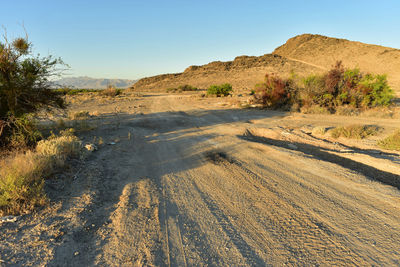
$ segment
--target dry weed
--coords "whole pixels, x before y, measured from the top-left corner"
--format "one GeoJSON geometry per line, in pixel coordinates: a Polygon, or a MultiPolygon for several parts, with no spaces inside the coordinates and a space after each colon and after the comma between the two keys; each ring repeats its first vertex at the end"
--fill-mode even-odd
{"type": "Polygon", "coordinates": [[[318,127],[314,127],[312,130],[312,134],[315,135],[323,135],[328,131],[329,127],[321,126],[316,126],[318,127]]]}
{"type": "Polygon", "coordinates": [[[69,115],[70,119],[75,120],[81,120],[90,118],[90,113],[87,111],[78,111],[80,112],[76,112],[69,115]]]}
{"type": "Polygon", "coordinates": [[[372,125],[351,125],[349,126],[345,126],[337,127],[329,131],[331,136],[334,138],[345,137],[345,138],[358,139],[363,139],[370,136],[376,135],[379,131],[379,127],[372,125]]]}
{"type": "Polygon", "coordinates": [[[59,167],[64,165],[68,157],[79,156],[81,151],[81,144],[78,138],[65,131],[63,136],[53,136],[46,140],[40,141],[35,151],[18,152],[0,161],[0,216],[8,214],[20,214],[28,212],[37,206],[44,205],[47,200],[43,187],[45,179],[49,177],[53,172],[55,168],[59,167]]]}
{"type": "Polygon", "coordinates": [[[400,129],[399,129],[389,136],[378,142],[378,145],[383,148],[385,149],[394,150],[400,151],[400,129]]]}

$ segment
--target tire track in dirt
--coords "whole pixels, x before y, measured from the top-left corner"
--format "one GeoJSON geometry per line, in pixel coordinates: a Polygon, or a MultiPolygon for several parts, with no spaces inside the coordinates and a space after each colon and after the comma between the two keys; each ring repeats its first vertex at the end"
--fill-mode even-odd
{"type": "MultiPolygon", "coordinates": [[[[238,191],[241,190],[246,193],[245,200],[248,203],[254,203],[261,200],[265,203],[256,207],[248,206],[243,206],[243,210],[248,209],[247,217],[245,221],[246,225],[255,225],[259,232],[268,232],[272,238],[276,242],[282,243],[286,250],[290,252],[292,256],[286,255],[286,259],[293,260],[285,263],[288,264],[301,260],[305,262],[313,262],[313,250],[318,249],[318,253],[325,251],[324,247],[328,248],[332,246],[339,250],[336,258],[333,253],[329,258],[333,257],[337,260],[346,262],[346,260],[339,255],[347,255],[350,251],[329,238],[329,235],[323,232],[318,225],[314,224],[307,215],[298,210],[296,206],[291,205],[292,203],[288,202],[280,197],[275,190],[271,190],[271,187],[261,182],[264,180],[253,172],[249,176],[249,170],[241,168],[232,162],[236,161],[231,158],[228,162],[221,161],[217,164],[222,168],[221,173],[229,171],[231,179],[223,179],[227,182],[236,182],[238,191]],[[252,190],[257,184],[262,186],[258,188],[264,188],[267,190],[260,190],[256,191],[252,190]],[[306,240],[313,240],[311,243],[306,240]],[[244,189],[250,189],[251,191],[247,191],[244,189]],[[270,208],[267,211],[266,207],[270,208]]],[[[237,229],[241,229],[241,234],[248,233],[250,237],[254,238],[255,232],[251,233],[248,229],[243,229],[241,225],[236,225],[237,229]]],[[[230,209],[228,203],[220,199],[219,203],[223,204],[225,212],[235,212],[230,209]]],[[[355,264],[357,260],[349,260],[347,256],[347,264],[355,264]]],[[[265,249],[262,244],[266,242],[261,242],[261,249],[265,249]]],[[[357,259],[357,256],[353,253],[353,258],[357,259]]],[[[358,262],[363,262],[360,258],[358,262]]],[[[224,195],[221,192],[219,196],[224,195]]]]}
{"type": "MultiPolygon", "coordinates": [[[[307,173],[307,170],[297,170],[294,166],[298,165],[293,155],[289,161],[283,160],[278,160],[279,165],[275,164],[271,164],[274,173],[280,177],[279,180],[274,179],[273,183],[279,181],[276,188],[285,188],[285,190],[280,190],[279,197],[288,202],[303,213],[310,215],[310,220],[319,227],[322,223],[322,229],[328,230],[328,234],[334,234],[335,239],[339,244],[350,249],[355,253],[363,257],[367,261],[376,263],[385,261],[385,257],[380,255],[383,251],[388,256],[396,252],[396,246],[391,243],[395,240],[400,240],[398,235],[391,235],[386,238],[382,238],[378,233],[385,229],[385,234],[398,231],[400,229],[398,221],[394,221],[392,217],[399,217],[389,212],[394,212],[395,206],[387,204],[378,198],[376,204],[371,203],[367,204],[364,198],[365,190],[361,186],[359,194],[355,195],[346,195],[346,191],[357,189],[357,185],[354,180],[348,185],[345,186],[338,183],[333,188],[333,180],[337,177],[339,182],[344,177],[338,177],[339,172],[333,177],[328,179],[324,178],[319,181],[315,173],[307,173]],[[363,234],[356,238],[352,233],[360,231],[360,228],[368,227],[366,233],[374,234],[369,238],[363,234]],[[375,245],[378,239],[382,246],[378,247],[375,245]],[[380,208],[382,209],[380,214],[374,214],[380,208]],[[382,218],[386,222],[382,224],[382,218]],[[303,197],[308,194],[308,198],[303,197]],[[329,208],[333,209],[329,213],[329,208]],[[329,181],[328,185],[325,181],[329,181]]],[[[300,158],[309,169],[315,168],[313,159],[300,158]]],[[[261,173],[270,172],[269,168],[263,167],[251,168],[261,173]]],[[[254,154],[253,162],[260,152],[254,154]]],[[[321,174],[329,172],[321,169],[321,174]]],[[[333,170],[332,175],[340,169],[333,170]]],[[[322,164],[321,168],[326,164],[322,164]]]]}
{"type": "Polygon", "coordinates": [[[128,183],[123,189],[118,206],[115,212],[112,216],[113,226],[113,231],[111,239],[104,249],[104,256],[107,264],[113,265],[115,264],[120,265],[131,264],[139,266],[158,266],[163,261],[159,257],[161,254],[161,243],[159,215],[159,197],[155,186],[149,178],[144,178],[136,182],[128,183]]]}

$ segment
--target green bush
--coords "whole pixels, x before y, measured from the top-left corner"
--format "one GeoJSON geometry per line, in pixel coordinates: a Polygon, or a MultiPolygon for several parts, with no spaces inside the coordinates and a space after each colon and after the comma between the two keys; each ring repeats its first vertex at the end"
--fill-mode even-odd
{"type": "Polygon", "coordinates": [[[328,102],[331,98],[331,94],[330,94],[324,90],[325,85],[325,81],[323,76],[317,75],[311,75],[302,79],[303,87],[301,91],[300,89],[299,96],[299,102],[300,106],[309,107],[316,105],[323,105],[328,102]]]}
{"type": "Polygon", "coordinates": [[[42,138],[42,135],[36,126],[36,120],[32,114],[25,114],[17,118],[11,115],[7,118],[12,125],[11,130],[11,134],[6,142],[10,143],[14,147],[21,147],[34,145],[36,142],[42,138]]]}
{"type": "Polygon", "coordinates": [[[394,94],[393,90],[389,86],[387,80],[387,75],[374,75],[368,74],[361,80],[360,84],[368,91],[363,101],[364,105],[373,107],[380,106],[389,106],[394,98],[394,94]]]}
{"type": "Polygon", "coordinates": [[[207,90],[207,94],[210,95],[216,95],[217,97],[224,96],[228,96],[232,90],[232,85],[228,83],[224,83],[226,84],[216,85],[211,85],[207,90]]]}
{"type": "Polygon", "coordinates": [[[35,112],[42,108],[49,108],[51,107],[64,108],[64,101],[60,93],[52,89],[53,85],[50,78],[57,74],[57,66],[63,62],[58,59],[54,59],[50,56],[42,58],[38,56],[33,56],[31,50],[31,45],[26,38],[16,38],[10,43],[5,35],[2,42],[0,40],[0,146],[9,145],[14,139],[32,141],[35,134],[32,136],[34,124],[28,121],[31,117],[27,116],[27,114],[35,112]],[[29,136],[23,136],[26,132],[29,136]]]}
{"type": "Polygon", "coordinates": [[[345,69],[339,60],[327,73],[320,75],[310,75],[301,79],[301,82],[297,82],[298,79],[290,78],[286,80],[276,76],[267,74],[264,83],[256,84],[256,93],[254,96],[255,101],[264,105],[277,108],[278,107],[291,106],[291,110],[314,110],[318,107],[331,113],[336,112],[341,107],[345,106],[357,109],[362,109],[380,106],[389,106],[392,102],[394,98],[394,92],[389,86],[385,75],[364,74],[358,69],[345,69]]]}

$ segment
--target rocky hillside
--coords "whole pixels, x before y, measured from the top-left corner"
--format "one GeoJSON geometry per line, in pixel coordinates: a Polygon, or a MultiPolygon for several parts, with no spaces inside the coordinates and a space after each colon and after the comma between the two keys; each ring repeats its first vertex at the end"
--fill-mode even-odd
{"type": "Polygon", "coordinates": [[[303,34],[290,39],[283,45],[277,48],[273,53],[289,59],[296,60],[306,63],[315,65],[321,68],[330,68],[337,60],[341,60],[346,67],[357,67],[366,72],[383,74],[384,73],[388,75],[388,80],[395,91],[400,95],[400,50],[398,49],[369,44],[341,39],[327,37],[319,35],[303,34]]]}
{"type": "Polygon", "coordinates": [[[137,80],[117,79],[92,78],[90,77],[85,76],[83,77],[69,77],[63,78],[57,81],[56,82],[57,85],[70,87],[82,89],[103,89],[107,88],[108,85],[112,85],[118,88],[126,88],[132,85],[137,80]]]}
{"type": "Polygon", "coordinates": [[[223,83],[227,82],[232,84],[234,89],[252,89],[256,83],[263,81],[263,77],[267,72],[271,72],[282,75],[287,75],[292,71],[302,74],[314,72],[321,72],[320,68],[285,58],[278,55],[267,54],[259,57],[251,56],[244,56],[236,57],[233,61],[223,62],[218,61],[200,66],[190,66],[182,73],[160,75],[141,79],[131,87],[135,90],[164,90],[171,87],[176,87],[185,84],[189,84],[201,88],[206,88],[213,84],[223,83]]]}
{"type": "Polygon", "coordinates": [[[251,89],[257,83],[263,80],[264,75],[269,72],[287,76],[293,71],[300,75],[306,75],[312,73],[318,73],[330,68],[338,60],[342,60],[346,67],[359,67],[363,72],[386,73],[390,83],[400,97],[400,50],[391,48],[340,39],[332,38],[319,35],[303,34],[290,39],[283,45],[279,47],[271,54],[267,54],[259,57],[249,56],[239,56],[232,61],[224,62],[217,61],[201,66],[190,66],[182,73],[160,75],[141,79],[131,87],[135,90],[160,90],[185,84],[189,84],[201,88],[206,88],[212,84],[229,82],[236,89],[251,89]]]}

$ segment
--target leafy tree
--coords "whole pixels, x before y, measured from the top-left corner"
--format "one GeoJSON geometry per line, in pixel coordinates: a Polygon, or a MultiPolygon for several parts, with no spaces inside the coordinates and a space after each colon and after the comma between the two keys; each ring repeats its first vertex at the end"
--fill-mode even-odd
{"type": "MultiPolygon", "coordinates": [[[[52,86],[51,78],[59,73],[58,65],[64,65],[60,59],[56,59],[51,56],[43,57],[33,55],[31,48],[32,46],[27,37],[23,38],[16,38],[10,42],[5,34],[2,40],[0,38],[0,145],[4,145],[10,141],[10,137],[16,134],[20,136],[22,135],[27,137],[26,141],[32,141],[30,136],[26,136],[33,131],[32,124],[27,114],[35,112],[42,108],[48,108],[53,107],[60,108],[64,108],[64,102],[62,96],[51,88],[52,86]]],[[[35,132],[34,136],[38,135],[35,132]]]]}

